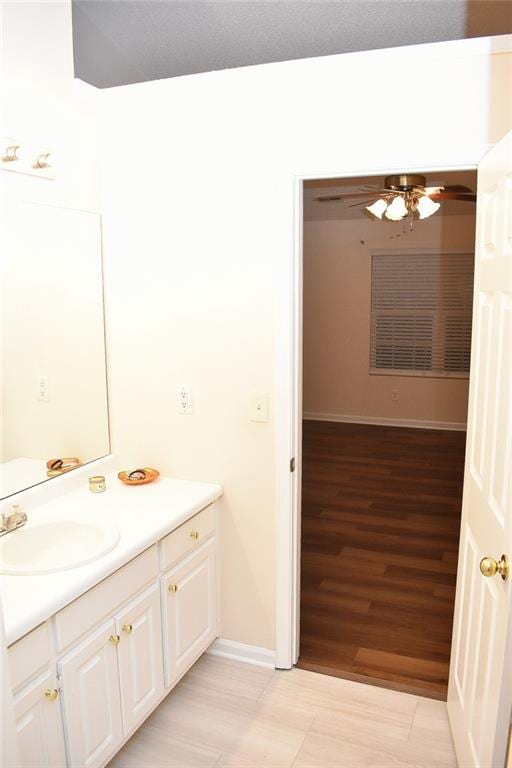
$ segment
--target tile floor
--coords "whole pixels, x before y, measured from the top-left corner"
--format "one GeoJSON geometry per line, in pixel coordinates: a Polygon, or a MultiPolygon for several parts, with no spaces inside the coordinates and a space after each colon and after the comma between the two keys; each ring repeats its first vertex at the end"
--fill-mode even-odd
{"type": "Polygon", "coordinates": [[[276,671],[207,655],[202,657],[109,764],[109,768],[357,768],[457,768],[444,702],[438,701],[313,673],[304,670],[276,671]]]}

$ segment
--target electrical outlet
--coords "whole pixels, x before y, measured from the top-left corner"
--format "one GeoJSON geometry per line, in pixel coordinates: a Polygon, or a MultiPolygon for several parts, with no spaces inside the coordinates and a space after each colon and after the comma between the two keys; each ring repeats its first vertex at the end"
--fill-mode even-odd
{"type": "Polygon", "coordinates": [[[192,393],[192,389],[190,385],[182,385],[178,388],[177,399],[177,409],[179,413],[186,415],[191,415],[193,412],[192,393]]]}
{"type": "Polygon", "coordinates": [[[49,402],[49,391],[48,376],[38,376],[36,383],[36,400],[39,402],[49,402]]]}
{"type": "Polygon", "coordinates": [[[397,401],[399,400],[399,395],[398,390],[392,390],[391,394],[392,396],[392,400],[396,402],[397,401]]]}

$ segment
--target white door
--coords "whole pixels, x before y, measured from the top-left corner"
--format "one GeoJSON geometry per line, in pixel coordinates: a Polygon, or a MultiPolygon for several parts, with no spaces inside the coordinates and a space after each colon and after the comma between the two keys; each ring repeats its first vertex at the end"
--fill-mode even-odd
{"type": "Polygon", "coordinates": [[[117,654],[117,635],[115,631],[115,624],[113,620],[98,629],[59,662],[59,667],[62,684],[62,694],[64,718],[69,754],[69,761],[73,768],[94,768],[105,765],[107,759],[119,745],[123,737],[117,654]]]}
{"type": "Polygon", "coordinates": [[[448,707],[459,764],[464,767],[503,768],[512,703],[512,648],[510,644],[512,573],[504,580],[499,571],[489,577],[484,576],[481,569],[491,575],[495,569],[494,560],[504,572],[503,556],[512,557],[512,184],[512,132],[488,153],[479,166],[478,183],[473,331],[466,459],[456,601],[448,699],[448,707]],[[493,559],[480,565],[485,557],[493,559]]]}
{"type": "Polygon", "coordinates": [[[14,706],[20,758],[22,768],[56,768],[66,765],[64,742],[59,696],[53,675],[48,671],[29,684],[17,694],[14,700],[14,706]]]}
{"type": "Polygon", "coordinates": [[[166,687],[173,686],[216,637],[216,590],[215,567],[215,546],[212,538],[180,565],[170,571],[162,580],[163,589],[165,638],[164,642],[166,681],[166,687]]]}
{"type": "Polygon", "coordinates": [[[123,719],[125,735],[134,729],[157,704],[163,693],[163,666],[160,591],[157,584],[130,603],[116,618],[117,633],[121,639],[118,648],[118,655],[123,719]]]}

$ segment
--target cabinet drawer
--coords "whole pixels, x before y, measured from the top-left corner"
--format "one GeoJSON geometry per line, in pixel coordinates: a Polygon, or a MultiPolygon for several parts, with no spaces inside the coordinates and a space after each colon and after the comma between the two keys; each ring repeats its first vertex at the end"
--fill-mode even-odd
{"type": "Polygon", "coordinates": [[[16,690],[46,667],[50,661],[50,644],[47,624],[45,623],[36,628],[8,648],[8,656],[12,688],[16,690]]]}
{"type": "Polygon", "coordinates": [[[112,614],[118,606],[130,598],[152,580],[159,575],[157,545],[154,545],[135,558],[56,614],[55,621],[57,645],[58,651],[62,651],[107,616],[112,614]]]}
{"type": "Polygon", "coordinates": [[[160,547],[161,569],[165,570],[176,563],[179,559],[190,552],[196,547],[202,544],[215,530],[215,505],[210,505],[174,531],[167,535],[160,543],[160,547]]]}

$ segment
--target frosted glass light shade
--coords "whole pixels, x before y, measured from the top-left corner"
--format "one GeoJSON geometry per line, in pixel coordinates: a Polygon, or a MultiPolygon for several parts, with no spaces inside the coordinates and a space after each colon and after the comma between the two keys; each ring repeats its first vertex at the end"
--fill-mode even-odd
{"type": "Polygon", "coordinates": [[[434,214],[440,207],[440,203],[436,202],[432,200],[427,196],[422,196],[419,201],[417,207],[418,214],[420,219],[424,219],[434,214]]]}
{"type": "Polygon", "coordinates": [[[402,219],[407,216],[408,212],[404,199],[400,196],[396,196],[393,200],[388,206],[385,214],[387,218],[393,221],[398,221],[402,219]]]}
{"type": "Polygon", "coordinates": [[[374,216],[379,219],[382,219],[383,214],[387,207],[387,202],[381,198],[376,201],[371,205],[366,207],[366,210],[370,212],[374,216]]]}

